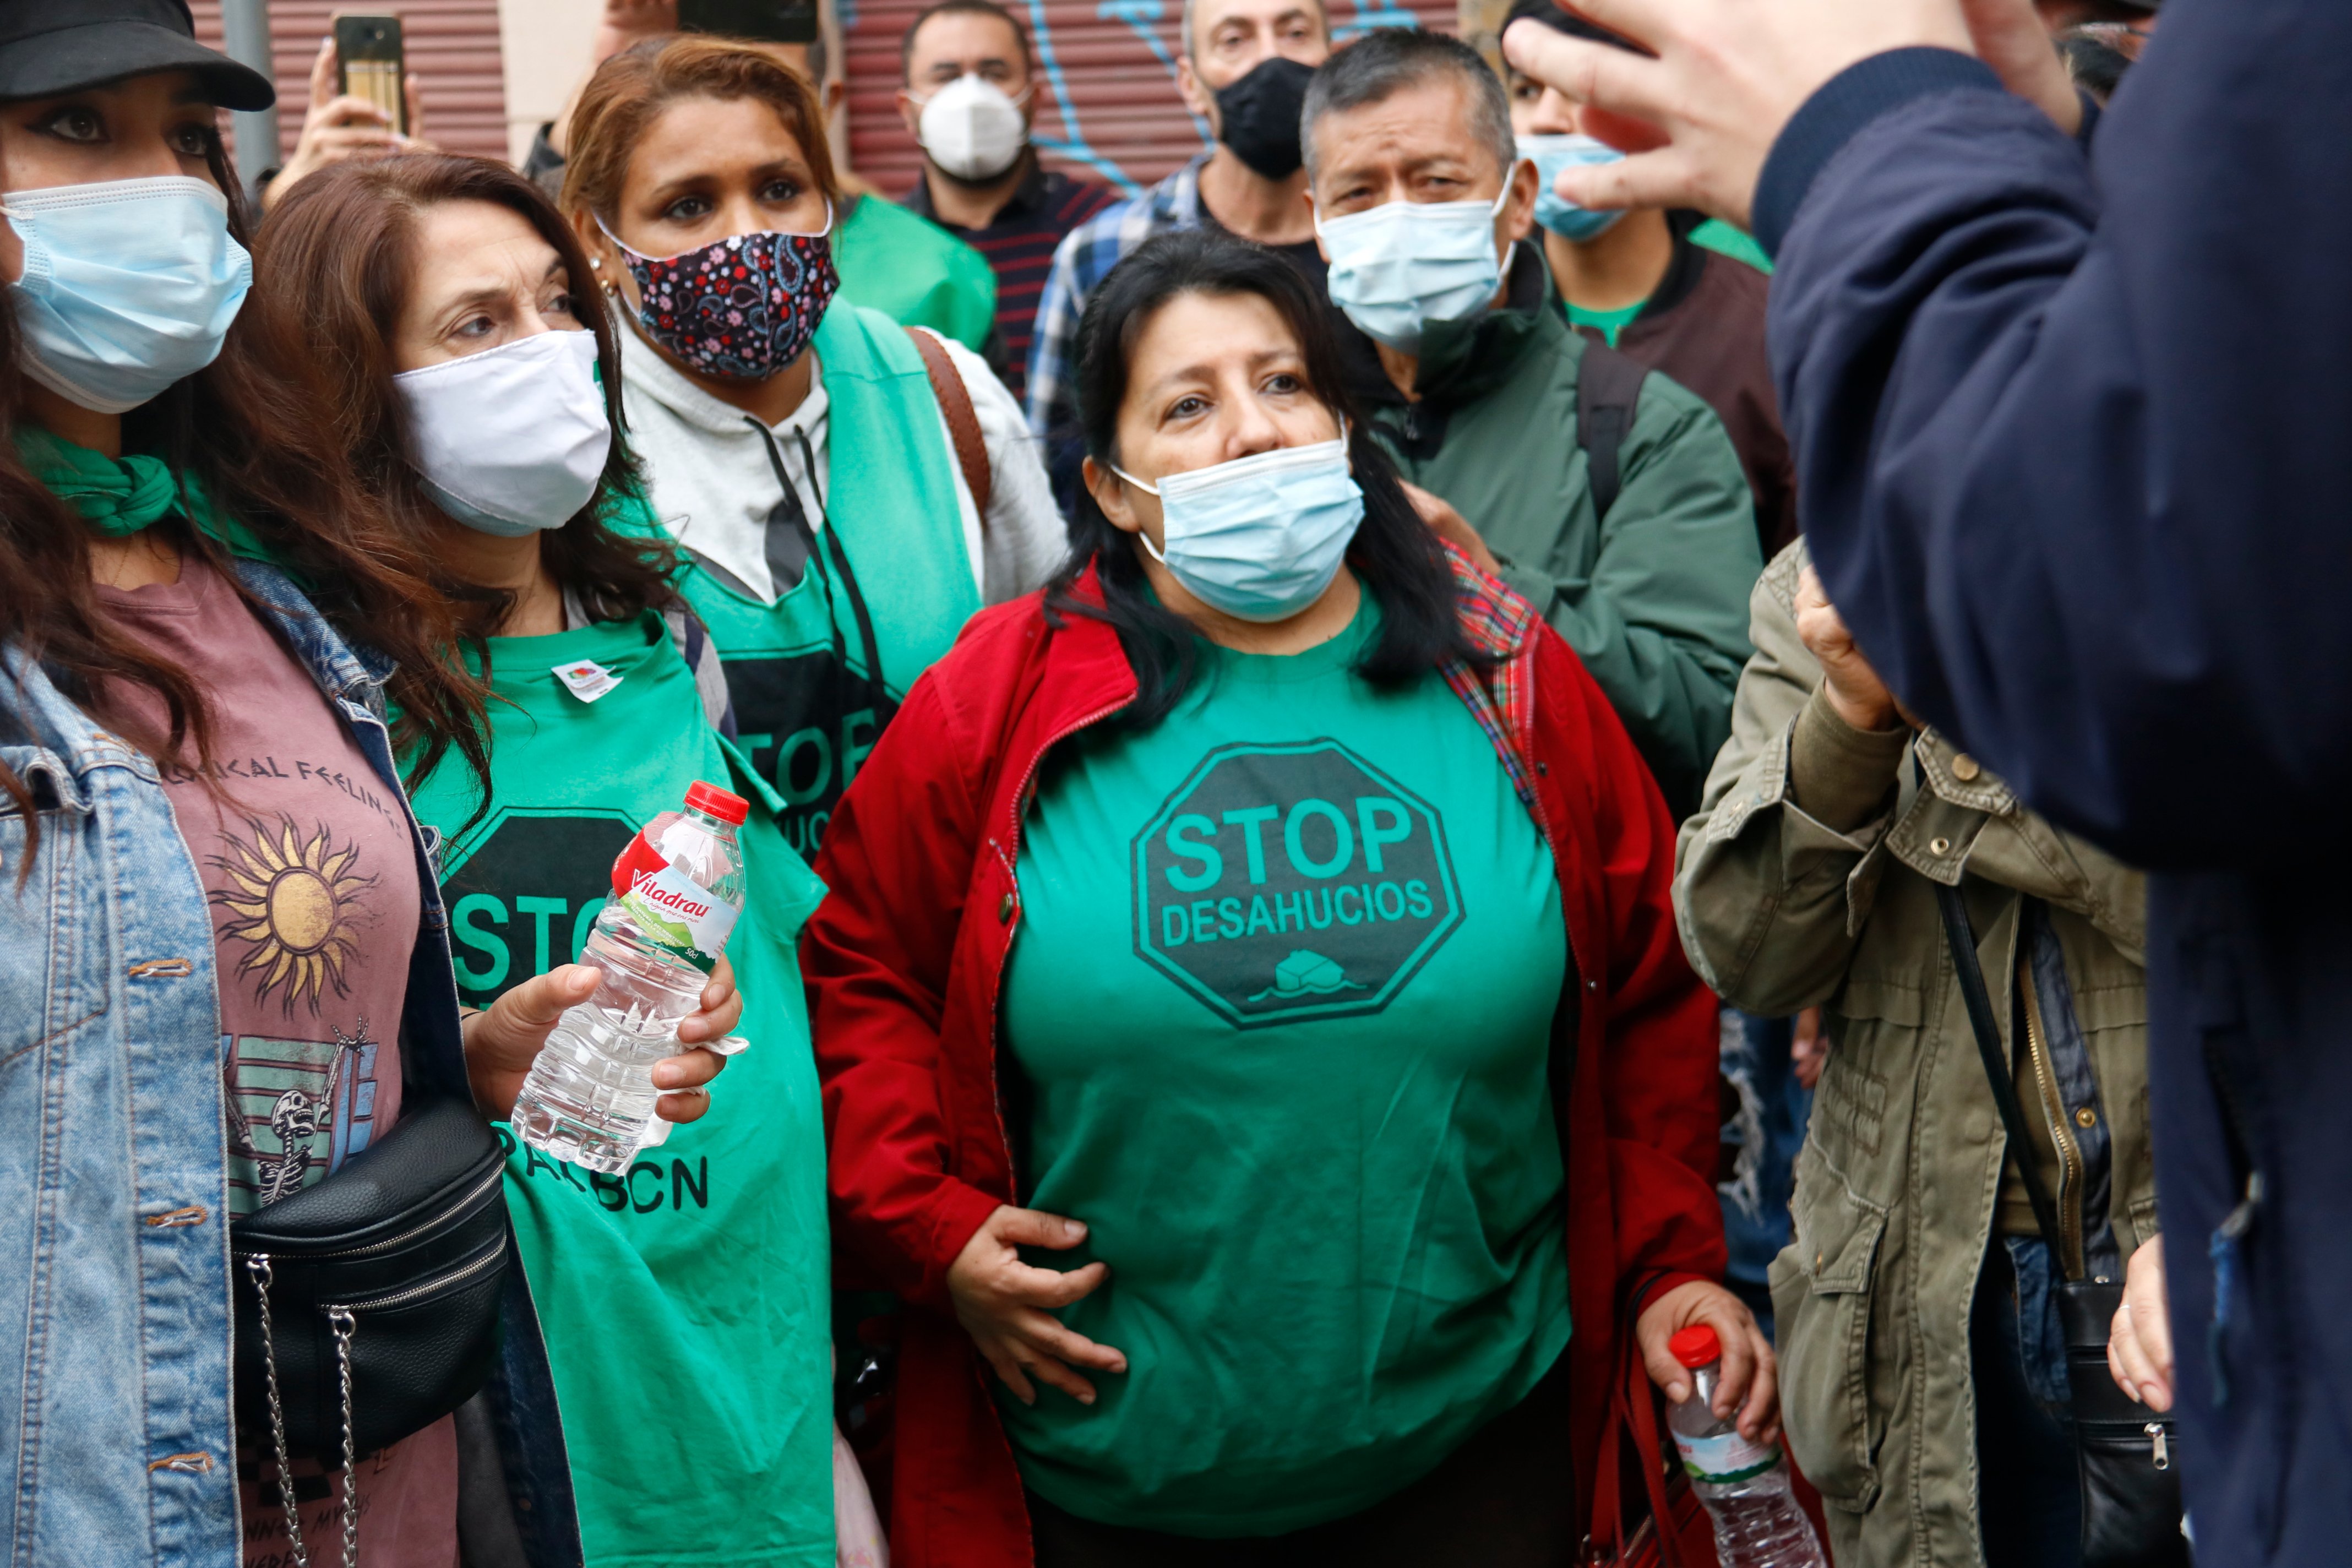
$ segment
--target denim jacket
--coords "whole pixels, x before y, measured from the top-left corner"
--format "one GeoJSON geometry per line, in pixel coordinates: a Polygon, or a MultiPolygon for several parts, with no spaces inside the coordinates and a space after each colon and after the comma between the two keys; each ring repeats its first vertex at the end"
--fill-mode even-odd
{"type": "MultiPolygon", "coordinates": [[[[231,1398],[230,1269],[223,1047],[210,908],[152,760],[96,723],[16,647],[0,648],[0,756],[33,791],[43,832],[26,875],[23,814],[0,799],[0,1168],[12,1200],[0,1214],[0,1372],[16,1389],[15,1415],[0,1436],[0,1471],[16,1476],[7,1502],[5,1568],[235,1568],[241,1557],[231,1398]]],[[[388,664],[351,648],[279,573],[242,562],[236,570],[341,718],[393,798],[404,801],[382,712],[388,664]]],[[[410,817],[423,915],[404,994],[402,1057],[407,1094],[468,1096],[445,915],[429,847],[410,817]]]]}

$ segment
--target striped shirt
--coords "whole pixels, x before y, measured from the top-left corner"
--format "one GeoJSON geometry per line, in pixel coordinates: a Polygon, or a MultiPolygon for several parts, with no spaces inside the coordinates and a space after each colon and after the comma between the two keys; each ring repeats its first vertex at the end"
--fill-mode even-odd
{"type": "Polygon", "coordinates": [[[919,180],[903,204],[981,252],[997,280],[997,323],[1005,353],[1005,384],[1017,399],[1022,395],[1034,320],[1057,247],[1070,231],[1118,199],[1116,192],[1102,184],[1076,180],[1058,171],[1045,171],[1031,153],[1030,169],[993,220],[985,227],[967,228],[944,221],[935,212],[927,176],[919,180]]]}

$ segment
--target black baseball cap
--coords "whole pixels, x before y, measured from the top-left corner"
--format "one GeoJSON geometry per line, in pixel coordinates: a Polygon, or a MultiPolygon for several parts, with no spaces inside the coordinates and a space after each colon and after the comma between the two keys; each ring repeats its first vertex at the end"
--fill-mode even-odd
{"type": "Polygon", "coordinates": [[[50,97],[160,70],[193,71],[217,106],[238,110],[264,110],[275,102],[275,88],[266,76],[197,43],[187,0],[0,0],[0,100],[50,97]]]}

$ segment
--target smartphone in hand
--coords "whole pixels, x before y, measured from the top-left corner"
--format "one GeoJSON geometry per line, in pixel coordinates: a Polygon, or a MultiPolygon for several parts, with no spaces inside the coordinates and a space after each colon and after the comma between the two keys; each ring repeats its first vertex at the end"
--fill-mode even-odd
{"type": "Polygon", "coordinates": [[[407,135],[404,90],[404,53],[401,20],[396,15],[337,13],[332,19],[332,33],[339,67],[339,92],[363,99],[383,110],[394,131],[407,135]]]}

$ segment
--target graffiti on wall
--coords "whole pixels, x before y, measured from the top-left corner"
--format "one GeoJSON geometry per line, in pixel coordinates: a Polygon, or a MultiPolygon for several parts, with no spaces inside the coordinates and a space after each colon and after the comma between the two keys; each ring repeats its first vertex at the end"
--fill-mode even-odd
{"type": "MultiPolygon", "coordinates": [[[[1186,109],[1175,87],[1183,0],[1008,0],[1029,24],[1042,95],[1034,140],[1052,163],[1132,195],[1195,154],[1208,141],[1208,125],[1186,109]]],[[[897,112],[900,40],[924,0],[841,0],[840,13],[850,71],[852,152],[856,169],[888,192],[912,184],[919,157],[897,112]]],[[[1373,27],[1426,25],[1454,30],[1455,0],[1332,0],[1335,37],[1343,41],[1373,27]]]]}

